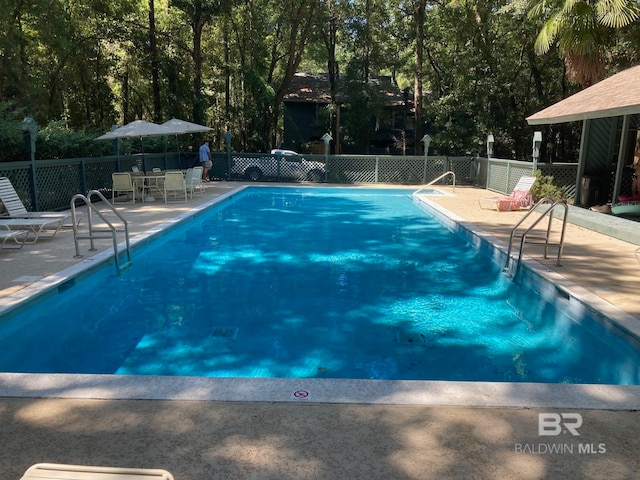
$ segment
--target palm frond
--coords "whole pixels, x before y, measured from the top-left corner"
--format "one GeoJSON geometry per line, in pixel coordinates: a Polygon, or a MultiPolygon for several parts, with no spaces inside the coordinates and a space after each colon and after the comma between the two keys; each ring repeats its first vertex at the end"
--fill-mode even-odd
{"type": "Polygon", "coordinates": [[[612,28],[622,28],[632,23],[640,17],[640,6],[633,0],[599,0],[596,4],[596,9],[599,21],[604,26],[612,28]]]}
{"type": "Polygon", "coordinates": [[[539,55],[547,53],[555,42],[558,36],[558,32],[562,30],[564,19],[559,13],[556,13],[544,24],[538,35],[534,44],[534,51],[539,55]]]}

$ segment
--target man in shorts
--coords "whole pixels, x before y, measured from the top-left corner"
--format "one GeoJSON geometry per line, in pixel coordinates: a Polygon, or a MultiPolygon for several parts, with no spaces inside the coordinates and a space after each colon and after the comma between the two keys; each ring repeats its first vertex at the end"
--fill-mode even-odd
{"type": "Polygon", "coordinates": [[[199,161],[203,168],[203,173],[202,175],[203,181],[208,182],[209,180],[208,174],[211,167],[212,167],[211,154],[208,140],[205,140],[203,144],[199,147],[199,161]]]}

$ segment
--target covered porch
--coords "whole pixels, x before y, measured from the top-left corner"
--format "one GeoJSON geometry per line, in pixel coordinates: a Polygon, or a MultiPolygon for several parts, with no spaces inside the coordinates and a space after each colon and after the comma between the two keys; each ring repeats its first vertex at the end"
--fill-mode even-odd
{"type": "MultiPolygon", "coordinates": [[[[640,66],[635,66],[616,74],[557,103],[528,117],[527,120],[530,125],[545,125],[568,122],[582,122],[582,133],[576,181],[575,205],[584,207],[615,205],[622,201],[629,201],[639,195],[637,173],[640,156],[640,66]]],[[[637,212],[624,213],[625,218],[640,219],[640,201],[637,212]]]]}

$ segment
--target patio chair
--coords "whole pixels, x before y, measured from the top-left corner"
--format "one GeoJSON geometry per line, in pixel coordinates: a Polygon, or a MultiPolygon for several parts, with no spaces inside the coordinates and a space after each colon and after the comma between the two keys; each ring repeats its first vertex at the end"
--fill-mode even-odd
{"type": "Polygon", "coordinates": [[[167,471],[162,469],[152,469],[108,467],[45,463],[39,463],[28,468],[21,480],[92,480],[174,480],[173,475],[167,471]]]}
{"type": "MultiPolygon", "coordinates": [[[[138,183],[133,181],[131,175],[127,172],[119,173],[115,171],[112,175],[112,203],[115,203],[116,192],[119,196],[119,194],[124,193],[131,194],[131,203],[135,203],[136,192],[140,186],[138,183]]],[[[144,190],[144,185],[142,182],[142,187],[144,190]]],[[[143,197],[144,199],[144,192],[142,192],[143,197]]]]}
{"type": "Polygon", "coordinates": [[[200,194],[204,193],[204,186],[202,180],[203,166],[196,167],[187,169],[185,178],[187,189],[190,194],[192,199],[195,191],[199,191],[200,194]]]}
{"type": "Polygon", "coordinates": [[[188,199],[187,196],[187,189],[185,179],[183,173],[180,171],[169,171],[165,173],[164,180],[164,195],[165,203],[169,203],[169,195],[172,194],[177,201],[179,196],[184,196],[184,202],[186,203],[188,199]]]}
{"type": "Polygon", "coordinates": [[[64,217],[50,218],[0,218],[0,228],[17,231],[26,231],[28,236],[21,242],[25,244],[33,244],[37,242],[42,235],[48,232],[47,238],[52,238],[62,227],[64,217]],[[33,239],[29,240],[28,237],[33,235],[33,239]]]}
{"type": "Polygon", "coordinates": [[[510,211],[530,207],[533,202],[530,190],[536,179],[536,177],[528,176],[522,176],[509,196],[505,197],[487,197],[479,199],[480,208],[487,209],[495,209],[499,211],[510,211]]]}
{"type": "MultiPolygon", "coordinates": [[[[8,213],[1,217],[18,218],[56,218],[63,217],[63,226],[72,226],[72,217],[71,213],[59,212],[47,212],[43,211],[31,212],[27,210],[24,204],[18,195],[11,182],[7,177],[0,177],[0,200],[8,213]]],[[[77,212],[76,217],[77,224],[79,224],[83,217],[83,212],[77,212]]]]}

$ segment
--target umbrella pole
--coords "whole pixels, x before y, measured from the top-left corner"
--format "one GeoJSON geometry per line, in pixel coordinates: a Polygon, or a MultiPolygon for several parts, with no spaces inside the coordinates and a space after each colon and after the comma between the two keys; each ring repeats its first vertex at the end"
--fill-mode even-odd
{"type": "Polygon", "coordinates": [[[146,166],[145,151],[143,143],[143,138],[141,135],[140,137],[142,152],[142,163],[143,171],[146,176],[147,173],[146,166]]]}

